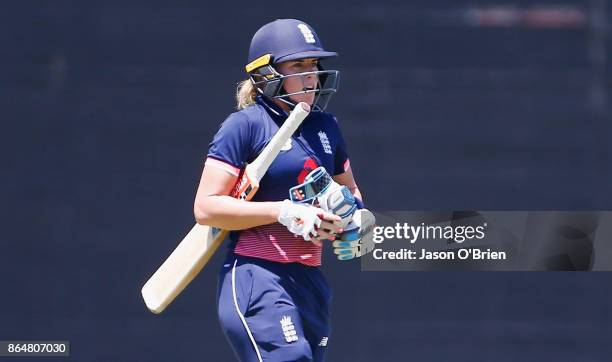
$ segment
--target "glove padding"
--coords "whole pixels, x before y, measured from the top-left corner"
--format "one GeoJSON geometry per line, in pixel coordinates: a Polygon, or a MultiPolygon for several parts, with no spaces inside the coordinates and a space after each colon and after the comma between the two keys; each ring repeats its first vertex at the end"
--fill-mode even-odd
{"type": "Polygon", "coordinates": [[[376,222],[375,217],[372,212],[366,209],[360,209],[355,212],[351,221],[343,233],[340,234],[338,239],[333,242],[334,252],[339,260],[348,260],[365,255],[373,250],[375,244],[373,239],[374,233],[374,227],[376,222]]]}
{"type": "Polygon", "coordinates": [[[341,217],[342,221],[338,225],[343,228],[347,227],[352,218],[354,213],[357,209],[354,196],[351,193],[347,186],[341,185],[332,180],[326,190],[322,194],[317,197],[317,202],[320,208],[341,217]]]}
{"type": "Polygon", "coordinates": [[[284,200],[281,207],[277,221],[288,228],[290,232],[296,235],[302,236],[307,241],[314,241],[317,235],[316,229],[321,225],[321,220],[318,215],[317,208],[306,204],[293,203],[289,200],[284,200]]]}

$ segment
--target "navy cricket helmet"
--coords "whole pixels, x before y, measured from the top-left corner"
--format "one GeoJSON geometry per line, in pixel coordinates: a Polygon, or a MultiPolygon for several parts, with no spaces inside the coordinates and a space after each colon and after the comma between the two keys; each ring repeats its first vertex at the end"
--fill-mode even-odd
{"type": "Polygon", "coordinates": [[[317,71],[306,72],[288,75],[279,74],[274,65],[286,61],[310,58],[322,59],[338,56],[336,52],[326,51],[314,29],[302,21],[294,19],[278,19],[263,26],[256,32],[251,41],[248,58],[248,63],[245,68],[258,93],[269,98],[278,99],[293,108],[296,104],[290,100],[291,96],[299,94],[316,92],[312,111],[324,111],[331,97],[337,91],[339,71],[333,70],[324,70],[319,63],[317,71]],[[286,93],[283,87],[284,80],[290,77],[302,77],[314,75],[319,79],[315,89],[304,89],[298,92],[286,93]]]}

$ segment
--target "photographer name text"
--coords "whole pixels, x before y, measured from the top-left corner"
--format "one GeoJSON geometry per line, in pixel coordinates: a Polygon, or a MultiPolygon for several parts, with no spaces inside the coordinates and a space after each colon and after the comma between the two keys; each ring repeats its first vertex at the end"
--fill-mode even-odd
{"type": "Polygon", "coordinates": [[[407,249],[402,249],[395,251],[384,251],[381,249],[375,249],[373,252],[373,258],[379,260],[506,260],[507,258],[506,252],[500,251],[494,251],[490,249],[483,250],[476,248],[462,248],[457,250],[435,251],[431,251],[424,249],[418,251],[407,249]]]}

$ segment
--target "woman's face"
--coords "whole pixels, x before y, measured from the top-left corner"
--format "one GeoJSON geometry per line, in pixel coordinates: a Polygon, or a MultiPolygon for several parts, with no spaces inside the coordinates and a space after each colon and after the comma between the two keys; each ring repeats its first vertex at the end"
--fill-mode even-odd
{"type": "MultiPolygon", "coordinates": [[[[299,73],[317,71],[318,69],[318,58],[304,58],[306,59],[301,59],[283,62],[276,65],[276,70],[283,75],[289,75],[299,73]]],[[[291,77],[285,79],[283,85],[285,92],[288,93],[302,92],[307,90],[316,89],[318,81],[318,76],[313,74],[308,75],[291,77]]],[[[315,98],[315,92],[308,93],[304,93],[291,96],[290,99],[297,104],[300,102],[305,102],[312,106],[315,98]]]]}

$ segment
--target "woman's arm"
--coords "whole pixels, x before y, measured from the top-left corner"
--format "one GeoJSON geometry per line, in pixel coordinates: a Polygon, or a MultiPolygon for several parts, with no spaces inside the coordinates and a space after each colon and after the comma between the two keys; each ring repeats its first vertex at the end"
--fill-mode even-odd
{"type": "Polygon", "coordinates": [[[282,202],[249,202],[228,196],[237,180],[236,176],[215,167],[204,167],[194,203],[194,215],[197,223],[214,226],[226,230],[240,230],[276,222],[282,202]]]}
{"type": "Polygon", "coordinates": [[[351,166],[345,172],[332,177],[338,184],[347,186],[353,195],[354,196],[363,202],[362,195],[356,183],[351,166]]]}
{"type": "MultiPolygon", "coordinates": [[[[285,214],[289,211],[283,202],[256,202],[240,200],[229,196],[232,189],[238,177],[215,167],[204,167],[194,204],[194,213],[197,223],[216,227],[226,230],[240,230],[262,225],[270,224],[279,221],[279,215],[283,208],[285,214]]],[[[333,235],[325,231],[340,232],[340,228],[332,223],[341,219],[336,215],[317,209],[318,218],[322,219],[316,240],[334,239],[333,235]]],[[[295,208],[306,208],[302,205],[294,205],[295,208]]],[[[298,216],[300,212],[294,210],[298,216]]]]}

